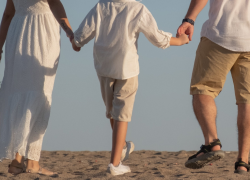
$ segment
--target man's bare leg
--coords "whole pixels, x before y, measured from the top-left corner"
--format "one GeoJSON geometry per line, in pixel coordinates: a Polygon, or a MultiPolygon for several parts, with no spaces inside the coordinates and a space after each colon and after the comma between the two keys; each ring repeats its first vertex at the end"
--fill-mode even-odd
{"type": "MultiPolygon", "coordinates": [[[[238,128],[238,145],[239,151],[238,158],[242,158],[242,162],[243,161],[248,164],[248,160],[250,147],[250,104],[238,104],[238,118],[237,122],[238,128]]],[[[248,170],[244,167],[241,166],[237,168],[243,170],[247,171],[248,170]]]]}
{"type": "Polygon", "coordinates": [[[121,158],[122,151],[124,146],[124,144],[126,137],[127,132],[128,122],[122,122],[114,120],[113,128],[112,149],[111,159],[110,164],[111,162],[114,166],[118,166],[120,162],[121,158]]]}
{"type": "MultiPolygon", "coordinates": [[[[201,127],[205,140],[205,145],[208,145],[216,139],[218,139],[217,133],[216,122],[217,110],[216,105],[214,100],[211,96],[205,95],[193,95],[193,106],[194,112],[199,123],[201,127]]],[[[212,147],[212,151],[215,151],[220,150],[220,146],[219,145],[212,147]]],[[[202,153],[197,156],[204,154],[202,153]]]]}

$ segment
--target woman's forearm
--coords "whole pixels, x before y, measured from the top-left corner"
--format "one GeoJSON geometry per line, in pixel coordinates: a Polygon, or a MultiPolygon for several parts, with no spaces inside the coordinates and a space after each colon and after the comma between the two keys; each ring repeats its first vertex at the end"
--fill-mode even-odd
{"type": "Polygon", "coordinates": [[[12,19],[15,13],[15,10],[14,5],[12,1],[13,0],[7,0],[6,6],[2,19],[0,27],[0,54],[2,50],[6,39],[9,27],[12,19]]]}
{"type": "Polygon", "coordinates": [[[190,6],[188,10],[187,15],[184,17],[187,18],[191,19],[195,21],[198,15],[206,5],[208,1],[209,0],[192,0],[190,4],[190,6]]]}
{"type": "Polygon", "coordinates": [[[72,36],[74,34],[71,27],[69,22],[64,8],[61,2],[59,1],[61,0],[49,0],[48,3],[49,1],[50,8],[55,17],[62,28],[66,33],[68,37],[72,36]]]}
{"type": "Polygon", "coordinates": [[[11,21],[13,17],[14,16],[9,16],[4,14],[2,20],[0,28],[0,54],[1,52],[1,51],[5,42],[8,31],[11,21]]]}

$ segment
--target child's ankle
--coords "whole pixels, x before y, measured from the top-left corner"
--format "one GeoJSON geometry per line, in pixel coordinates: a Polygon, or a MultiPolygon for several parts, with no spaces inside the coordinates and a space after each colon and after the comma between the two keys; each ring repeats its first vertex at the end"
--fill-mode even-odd
{"type": "Polygon", "coordinates": [[[120,164],[120,162],[116,163],[118,162],[114,163],[116,162],[111,163],[113,162],[110,163],[115,167],[118,167],[120,164]]]}

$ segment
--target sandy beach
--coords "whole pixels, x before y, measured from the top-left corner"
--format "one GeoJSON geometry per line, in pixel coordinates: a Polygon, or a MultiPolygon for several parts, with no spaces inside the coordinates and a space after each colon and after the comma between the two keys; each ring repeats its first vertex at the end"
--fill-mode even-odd
{"type": "Polygon", "coordinates": [[[0,180],[10,179],[27,180],[31,179],[35,180],[60,179],[74,179],[97,180],[104,180],[108,179],[115,180],[123,180],[138,179],[142,180],[175,179],[183,179],[202,180],[211,179],[215,180],[228,179],[242,179],[240,180],[250,179],[250,175],[240,175],[234,174],[234,164],[237,154],[236,152],[226,152],[226,157],[222,160],[209,165],[201,169],[197,170],[188,169],[183,166],[188,157],[196,152],[190,152],[185,151],[173,152],[142,151],[136,151],[131,154],[130,159],[124,162],[125,165],[129,165],[132,171],[131,173],[115,177],[108,173],[106,171],[110,156],[110,152],[105,151],[99,152],[86,152],[52,151],[54,152],[44,151],[43,150],[40,162],[42,167],[44,167],[59,173],[59,178],[50,178],[40,175],[23,173],[16,176],[7,173],[7,167],[10,162],[9,160],[4,160],[0,165],[0,180]]]}

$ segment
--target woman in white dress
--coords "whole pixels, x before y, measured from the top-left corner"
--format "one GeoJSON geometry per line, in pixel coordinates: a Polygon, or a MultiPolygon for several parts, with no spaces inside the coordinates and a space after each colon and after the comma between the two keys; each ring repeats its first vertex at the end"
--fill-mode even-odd
{"type": "Polygon", "coordinates": [[[0,30],[0,52],[2,55],[2,49],[6,39],[5,52],[5,69],[4,76],[0,92],[0,161],[3,159],[9,159],[13,160],[9,167],[9,173],[18,174],[24,172],[24,157],[27,158],[26,172],[31,173],[37,173],[51,176],[57,174],[39,167],[39,161],[43,138],[47,127],[50,114],[51,98],[57,68],[59,59],[60,49],[60,24],[68,36],[72,38],[73,33],[69,23],[63,6],[59,0],[7,0],[6,8],[2,18],[0,30]]]}

